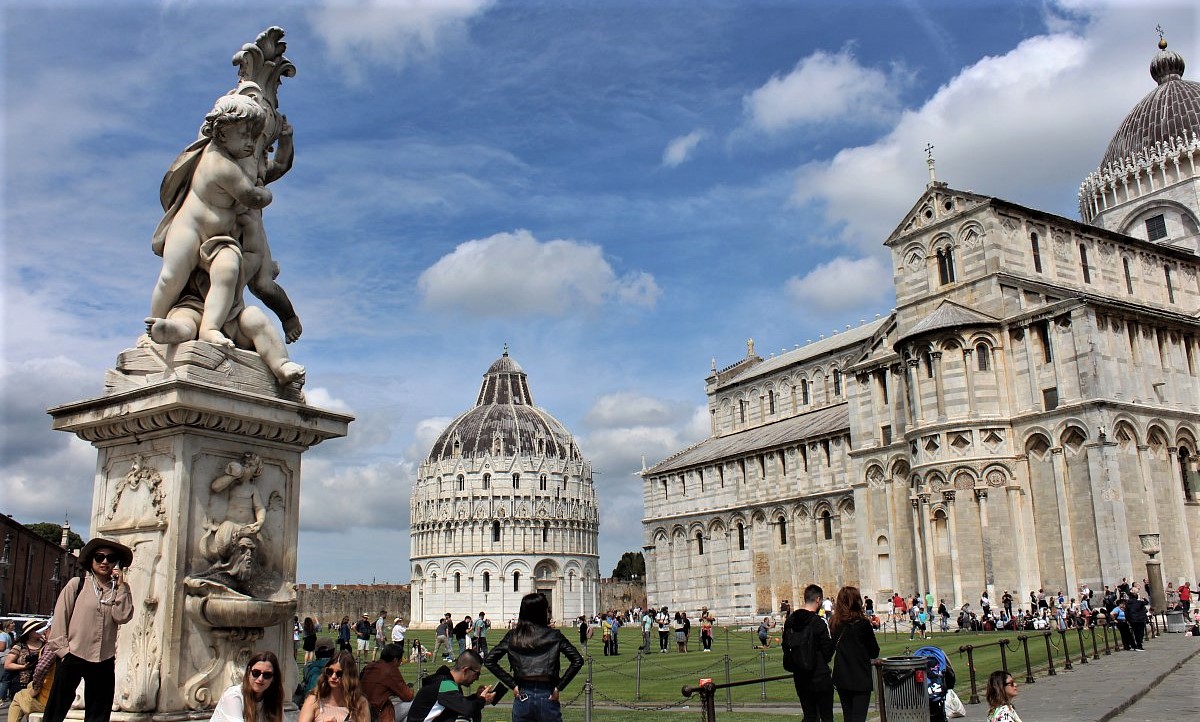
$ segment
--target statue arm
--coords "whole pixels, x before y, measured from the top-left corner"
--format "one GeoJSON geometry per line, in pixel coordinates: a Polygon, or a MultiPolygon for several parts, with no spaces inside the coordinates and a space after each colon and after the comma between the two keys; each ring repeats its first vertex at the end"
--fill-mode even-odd
{"type": "Polygon", "coordinates": [[[265,184],[273,182],[288,172],[293,165],[294,157],[293,128],[287,121],[286,116],[283,116],[283,122],[275,153],[269,162],[264,175],[265,184]]]}

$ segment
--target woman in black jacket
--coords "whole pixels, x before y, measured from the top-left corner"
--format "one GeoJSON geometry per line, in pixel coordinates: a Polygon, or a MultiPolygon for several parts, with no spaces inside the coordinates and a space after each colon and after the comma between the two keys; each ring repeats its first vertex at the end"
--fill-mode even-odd
{"type": "Polygon", "coordinates": [[[521,602],[517,625],[491,650],[484,661],[485,666],[504,684],[512,689],[514,696],[512,722],[562,722],[559,694],[583,666],[584,658],[559,630],[549,627],[550,615],[549,602],[543,593],[535,592],[524,596],[521,602]],[[560,675],[560,655],[565,655],[569,661],[568,669],[560,675]],[[499,666],[499,662],[506,654],[509,658],[512,673],[499,666]]]}
{"type": "Polygon", "coordinates": [[[833,674],[834,685],[838,692],[845,722],[866,722],[873,687],[871,661],[879,655],[879,646],[872,628],[864,612],[863,600],[858,587],[846,586],[840,589],[837,595],[830,625],[835,651],[833,674]]]}

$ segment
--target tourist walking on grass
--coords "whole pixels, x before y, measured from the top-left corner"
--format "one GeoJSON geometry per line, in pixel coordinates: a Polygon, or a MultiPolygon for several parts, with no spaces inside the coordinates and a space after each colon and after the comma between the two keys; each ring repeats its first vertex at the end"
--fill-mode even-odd
{"type": "Polygon", "coordinates": [[[524,596],[521,602],[517,625],[485,657],[484,664],[501,682],[511,688],[513,693],[512,722],[561,722],[562,718],[559,695],[584,665],[584,658],[560,631],[549,626],[551,616],[548,599],[539,591],[524,596]],[[560,659],[564,655],[570,663],[564,673],[560,671],[560,659]],[[506,655],[509,659],[511,673],[498,664],[506,655]]]}
{"type": "Polygon", "coordinates": [[[833,722],[833,683],[829,665],[833,652],[833,644],[826,621],[817,614],[822,605],[823,590],[814,583],[805,588],[802,607],[793,612],[786,620],[782,637],[784,668],[793,674],[795,688],[803,710],[803,722],[833,722]]]}
{"type": "Polygon", "coordinates": [[[314,660],[317,641],[317,626],[311,617],[306,617],[302,625],[302,649],[304,652],[304,662],[306,663],[314,660]]]}
{"type": "Polygon", "coordinates": [[[988,679],[986,690],[986,698],[989,705],[987,722],[1022,722],[1013,705],[1018,693],[1018,688],[1012,675],[1002,670],[998,670],[991,673],[988,679]]]}
{"type": "Polygon", "coordinates": [[[656,616],[655,620],[659,638],[660,652],[665,654],[668,650],[668,643],[670,634],[671,620],[667,606],[663,606],[656,616]]]}
{"type": "Polygon", "coordinates": [[[865,614],[861,594],[857,587],[847,586],[838,591],[830,626],[835,655],[832,678],[840,700],[844,722],[866,722],[873,685],[871,661],[879,656],[880,649],[873,630],[865,614]]]}
{"type": "Polygon", "coordinates": [[[371,716],[367,700],[360,692],[358,668],[353,654],[349,651],[340,651],[329,661],[312,693],[306,698],[299,714],[298,722],[370,722],[371,716]]]}
{"type": "Polygon", "coordinates": [[[79,683],[84,680],[85,722],[106,722],[110,719],[115,689],[115,661],[118,626],[126,623],[133,617],[134,607],[130,590],[123,577],[123,570],[129,567],[133,559],[132,549],[116,542],[95,537],[80,552],[82,574],[69,580],[59,595],[54,610],[51,641],[60,660],[43,718],[47,722],[63,722],[73,702],[79,683]]]}
{"type": "Polygon", "coordinates": [[[707,608],[703,607],[700,618],[700,636],[702,644],[702,652],[711,652],[712,648],[714,619],[707,608]]]}
{"type": "Polygon", "coordinates": [[[225,690],[212,714],[211,722],[282,722],[284,697],[282,676],[278,660],[275,654],[269,651],[254,654],[248,662],[241,681],[225,690]]]}

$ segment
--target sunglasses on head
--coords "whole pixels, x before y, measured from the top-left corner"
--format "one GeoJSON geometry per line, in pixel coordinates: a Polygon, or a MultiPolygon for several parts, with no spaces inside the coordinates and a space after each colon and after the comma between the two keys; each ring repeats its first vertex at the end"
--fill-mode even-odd
{"type": "Polygon", "coordinates": [[[266,671],[255,669],[251,669],[250,672],[251,677],[256,679],[261,678],[267,680],[273,679],[274,675],[274,671],[266,671]]]}
{"type": "Polygon", "coordinates": [[[118,555],[114,553],[98,552],[93,555],[94,561],[100,563],[109,563],[107,562],[117,563],[120,559],[118,555]]]}
{"type": "Polygon", "coordinates": [[[333,678],[340,678],[343,674],[343,670],[335,670],[327,668],[326,667],[325,672],[326,676],[333,678]]]}

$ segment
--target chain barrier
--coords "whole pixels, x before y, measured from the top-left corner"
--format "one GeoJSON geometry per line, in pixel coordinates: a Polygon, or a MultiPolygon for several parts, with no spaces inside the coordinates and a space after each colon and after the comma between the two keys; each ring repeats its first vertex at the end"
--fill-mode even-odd
{"type": "MultiPolygon", "coordinates": [[[[572,699],[566,702],[562,702],[560,698],[560,706],[565,708],[574,705],[584,694],[587,688],[582,685],[580,689],[572,699]]],[[[593,693],[596,693],[595,689],[593,689],[593,693]]]]}
{"type": "Polygon", "coordinates": [[[604,700],[611,705],[639,712],[661,711],[680,708],[692,704],[691,700],[687,698],[682,698],[678,701],[662,705],[652,706],[635,705],[610,697],[599,690],[593,690],[594,694],[604,700]]]}

